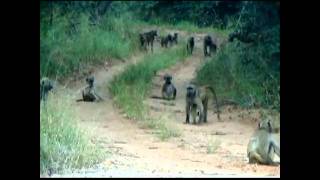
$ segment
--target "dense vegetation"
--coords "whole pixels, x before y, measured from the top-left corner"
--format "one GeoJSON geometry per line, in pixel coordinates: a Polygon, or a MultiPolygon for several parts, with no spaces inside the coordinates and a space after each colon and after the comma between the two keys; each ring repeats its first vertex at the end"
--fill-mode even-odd
{"type": "Polygon", "coordinates": [[[241,12],[241,19],[236,23],[239,23],[238,28],[234,30],[237,31],[245,38],[251,36],[258,37],[254,42],[248,43],[244,43],[240,41],[236,41],[229,43],[221,49],[213,59],[206,63],[198,73],[197,78],[200,83],[209,83],[217,87],[219,94],[223,95],[225,99],[231,100],[236,102],[240,105],[247,107],[262,107],[280,110],[280,21],[278,9],[272,4],[257,2],[251,2],[243,5],[244,9],[241,12]]]}
{"type": "MultiPolygon", "coordinates": [[[[88,65],[98,65],[106,60],[113,61],[126,58],[139,51],[138,33],[145,27],[155,24],[159,29],[168,28],[194,32],[217,32],[226,37],[231,32],[236,32],[240,34],[240,38],[220,48],[216,55],[209,59],[197,72],[197,81],[201,84],[210,84],[216,87],[218,93],[224,100],[231,100],[245,107],[253,107],[260,106],[280,110],[280,2],[242,1],[146,1],[140,2],[122,1],[40,1],[40,76],[48,76],[52,78],[66,78],[74,73],[80,74],[88,70],[88,65]],[[240,40],[255,36],[255,42],[245,43],[240,40]]],[[[72,122],[74,118],[72,110],[58,105],[49,104],[46,110],[41,107],[40,118],[41,127],[40,156],[41,172],[45,173],[51,170],[58,171],[64,168],[81,167],[95,163],[101,156],[94,146],[89,145],[89,141],[72,122]]],[[[145,108],[140,104],[150,88],[149,84],[154,72],[172,65],[178,61],[183,60],[185,56],[181,46],[165,52],[157,52],[153,55],[147,55],[139,64],[128,67],[126,71],[115,79],[110,88],[116,102],[126,113],[129,117],[143,120],[147,126],[162,130],[160,134],[162,138],[176,135],[161,121],[144,117],[145,108]],[[140,92],[128,92],[133,89],[140,92]]],[[[69,104],[64,101],[59,104],[69,104]]]]}

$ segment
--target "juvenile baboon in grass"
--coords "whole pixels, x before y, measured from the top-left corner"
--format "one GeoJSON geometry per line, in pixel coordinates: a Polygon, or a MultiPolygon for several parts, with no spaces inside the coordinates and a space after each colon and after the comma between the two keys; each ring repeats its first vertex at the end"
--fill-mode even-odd
{"type": "Polygon", "coordinates": [[[190,113],[191,112],[194,124],[196,123],[195,120],[197,113],[197,109],[199,112],[199,123],[203,122],[207,122],[207,114],[209,95],[212,93],[214,97],[216,103],[217,113],[217,117],[220,121],[220,113],[216,94],[212,86],[202,86],[198,87],[194,84],[190,83],[187,87],[186,102],[186,123],[189,123],[190,113]]]}
{"type": "Polygon", "coordinates": [[[178,44],[178,33],[174,33],[173,37],[172,38],[172,42],[175,42],[173,43],[178,44]]]}
{"type": "Polygon", "coordinates": [[[101,101],[105,99],[101,98],[96,92],[96,90],[94,84],[94,76],[90,76],[86,78],[86,83],[89,85],[82,90],[82,99],[78,99],[77,101],[79,102],[80,101],[92,102],[97,101],[101,101]]]}
{"type": "Polygon", "coordinates": [[[258,127],[251,138],[250,138],[247,149],[247,155],[249,159],[249,163],[256,163],[268,165],[277,165],[280,163],[278,162],[274,162],[273,157],[274,157],[274,153],[278,155],[280,159],[280,144],[273,132],[273,130],[272,123],[268,120],[263,120],[259,122],[258,127]]]}

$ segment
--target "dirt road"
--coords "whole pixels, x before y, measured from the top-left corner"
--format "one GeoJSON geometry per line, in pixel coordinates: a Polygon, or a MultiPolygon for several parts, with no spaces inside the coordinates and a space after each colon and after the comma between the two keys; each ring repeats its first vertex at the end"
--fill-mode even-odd
{"type": "MultiPolygon", "coordinates": [[[[154,77],[152,94],[160,95],[159,86],[163,84],[162,75],[168,73],[173,75],[173,82],[178,90],[177,99],[173,102],[174,106],[169,106],[161,100],[155,99],[146,99],[145,102],[151,109],[150,114],[153,118],[167,116],[181,133],[182,136],[171,138],[167,141],[161,141],[154,135],[152,130],[142,128],[137,122],[125,118],[120,111],[122,111],[114,107],[112,99],[106,87],[115,75],[120,73],[128,63],[119,63],[114,65],[107,70],[105,68],[95,69],[95,75],[98,89],[106,100],[100,103],[75,103],[78,113],[80,121],[80,125],[92,131],[99,139],[103,141],[104,147],[113,154],[96,167],[69,174],[62,175],[66,177],[72,176],[91,177],[208,177],[230,177],[235,176],[239,177],[248,176],[280,176],[280,167],[275,167],[259,165],[249,165],[246,156],[246,147],[249,139],[256,125],[255,121],[259,118],[257,110],[242,110],[235,107],[227,106],[223,107],[221,115],[222,121],[218,121],[216,116],[213,112],[213,108],[209,108],[208,115],[208,123],[199,125],[184,124],[185,118],[184,102],[186,85],[191,79],[195,77],[195,72],[203,60],[203,57],[200,38],[204,35],[199,35],[194,54],[185,61],[160,72],[154,77]]],[[[74,90],[78,90],[81,86],[82,80],[73,84],[69,87],[74,90]]],[[[138,55],[133,57],[128,62],[134,63],[139,61],[144,55],[138,55]]],[[[158,44],[156,42],[155,51],[159,49],[158,44]]],[[[210,107],[213,107],[211,102],[209,101],[210,107]]]]}

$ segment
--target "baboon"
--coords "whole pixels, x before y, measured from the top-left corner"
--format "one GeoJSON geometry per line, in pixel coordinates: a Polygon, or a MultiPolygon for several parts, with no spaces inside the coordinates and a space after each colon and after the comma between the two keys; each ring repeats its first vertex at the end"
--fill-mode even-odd
{"type": "Polygon", "coordinates": [[[169,34],[166,36],[161,38],[161,47],[166,47],[167,49],[169,43],[170,46],[172,46],[174,39],[174,37],[170,34],[169,34]]]}
{"type": "Polygon", "coordinates": [[[277,165],[280,163],[278,162],[274,162],[273,158],[275,153],[280,157],[280,144],[272,132],[273,130],[272,124],[271,124],[270,120],[264,120],[259,122],[257,130],[256,130],[251,138],[250,138],[247,149],[247,155],[249,159],[249,164],[256,163],[268,165],[277,165]]]}
{"type": "Polygon", "coordinates": [[[204,47],[203,45],[204,51],[204,56],[211,56],[211,53],[214,51],[215,52],[217,48],[216,44],[213,41],[211,37],[212,36],[206,35],[204,38],[204,47]],[[208,49],[209,47],[209,51],[208,53],[208,49]]]}
{"type": "Polygon", "coordinates": [[[147,46],[146,41],[147,41],[146,38],[145,34],[141,33],[139,33],[140,47],[142,49],[147,50],[146,44],[147,46]]]}
{"type": "Polygon", "coordinates": [[[176,45],[178,42],[178,33],[174,33],[173,37],[172,38],[172,43],[173,41],[176,45]]]}
{"type": "Polygon", "coordinates": [[[78,99],[77,102],[82,101],[91,102],[96,101],[100,101],[105,100],[99,96],[96,92],[94,84],[94,76],[90,76],[86,78],[86,83],[89,85],[84,89],[82,91],[82,99],[78,99]]]}
{"type": "Polygon", "coordinates": [[[204,86],[198,87],[191,83],[187,86],[186,103],[186,123],[189,123],[190,111],[191,111],[192,116],[194,125],[196,123],[195,120],[196,116],[199,112],[199,123],[203,122],[207,123],[207,114],[209,95],[210,91],[213,95],[216,103],[217,111],[217,116],[220,121],[220,113],[216,94],[214,90],[211,86],[204,86]],[[197,113],[197,109],[200,111],[197,113]]]}
{"type": "Polygon", "coordinates": [[[151,30],[150,32],[142,33],[139,34],[141,46],[142,47],[147,50],[147,47],[151,46],[151,50],[153,53],[153,42],[155,38],[156,35],[157,37],[157,30],[151,30]]]}
{"type": "Polygon", "coordinates": [[[161,37],[161,42],[160,40],[161,46],[162,47],[166,47],[167,49],[168,44],[168,40],[167,36],[165,37],[161,37]]]}
{"type": "Polygon", "coordinates": [[[188,40],[187,45],[187,52],[192,55],[193,50],[194,46],[194,37],[190,37],[188,40]]]}
{"type": "Polygon", "coordinates": [[[53,87],[53,82],[48,78],[47,77],[43,77],[40,81],[40,101],[46,101],[49,91],[51,91],[52,90],[54,86],[53,87]]]}
{"type": "Polygon", "coordinates": [[[176,93],[177,93],[175,86],[173,85],[171,81],[172,81],[172,76],[168,74],[167,73],[164,77],[165,83],[163,84],[162,91],[162,96],[163,98],[168,100],[173,99],[173,101],[176,97],[176,93]]]}
{"type": "Polygon", "coordinates": [[[152,96],[152,98],[159,99],[171,100],[175,100],[177,92],[177,91],[175,87],[172,82],[172,76],[168,74],[166,74],[165,76],[164,74],[164,79],[165,83],[163,84],[161,94],[162,92],[162,97],[154,96],[152,96]]]}

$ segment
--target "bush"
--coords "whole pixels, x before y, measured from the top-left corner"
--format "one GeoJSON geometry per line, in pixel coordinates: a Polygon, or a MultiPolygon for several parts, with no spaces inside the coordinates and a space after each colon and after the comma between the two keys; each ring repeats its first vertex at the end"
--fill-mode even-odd
{"type": "Polygon", "coordinates": [[[107,60],[124,59],[137,50],[138,44],[136,35],[137,28],[135,28],[131,19],[126,18],[126,16],[117,17],[111,16],[105,17],[100,24],[94,25],[90,24],[89,15],[82,13],[78,19],[71,23],[70,21],[74,15],[72,13],[62,16],[58,16],[54,18],[55,20],[51,26],[45,23],[41,23],[40,34],[40,76],[59,77],[65,77],[75,71],[82,72],[84,67],[88,65],[98,64],[107,60]]]}

